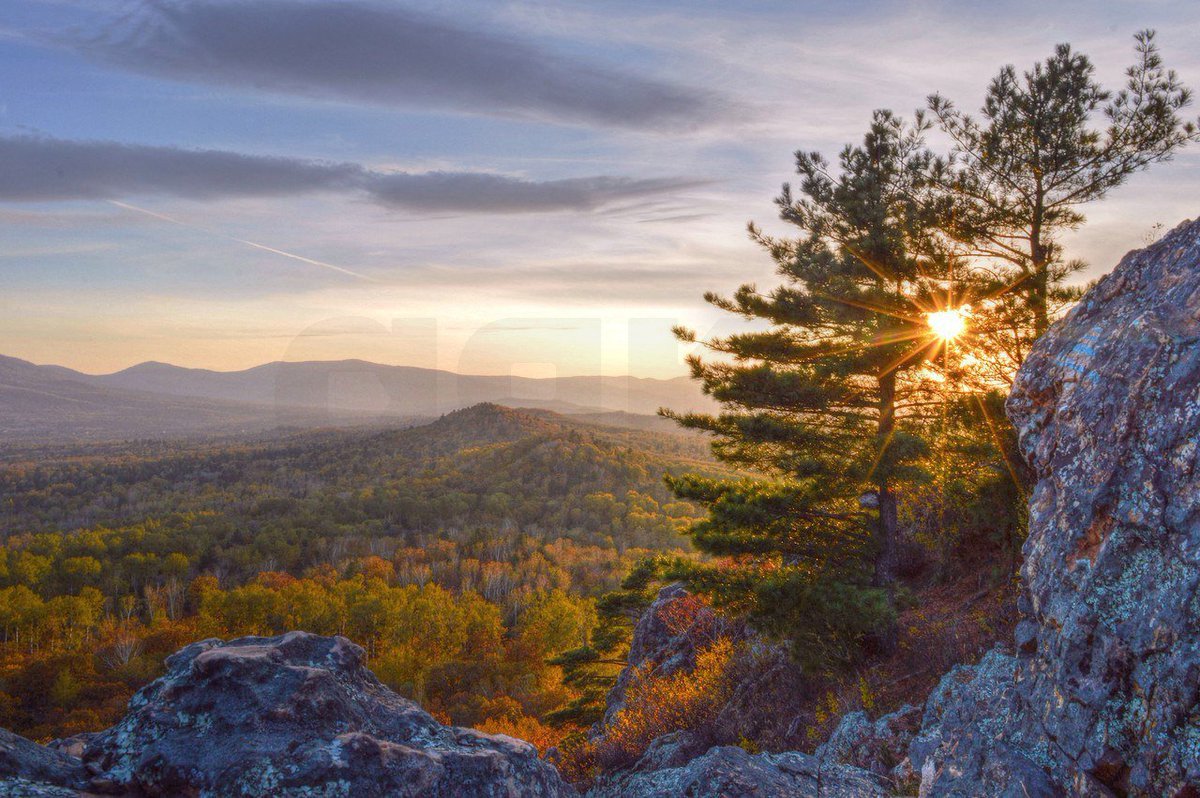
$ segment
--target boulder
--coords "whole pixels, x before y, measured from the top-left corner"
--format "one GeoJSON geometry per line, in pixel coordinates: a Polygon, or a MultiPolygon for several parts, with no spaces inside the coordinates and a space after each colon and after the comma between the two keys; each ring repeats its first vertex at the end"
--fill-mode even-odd
{"type": "Polygon", "coordinates": [[[227,642],[209,640],[189,645],[168,659],[166,674],[134,695],[124,719],[86,744],[83,759],[92,775],[91,789],[98,792],[134,792],[150,796],[223,795],[402,796],[460,796],[474,798],[574,795],[552,766],[540,760],[533,746],[511,738],[444,726],[416,705],[385,688],[364,665],[364,650],[344,639],[294,632],[273,638],[248,637],[227,642]]]}
{"type": "Polygon", "coordinates": [[[84,769],[79,759],[41,745],[0,728],[0,795],[26,796],[45,795],[73,795],[86,781],[84,769]]]}

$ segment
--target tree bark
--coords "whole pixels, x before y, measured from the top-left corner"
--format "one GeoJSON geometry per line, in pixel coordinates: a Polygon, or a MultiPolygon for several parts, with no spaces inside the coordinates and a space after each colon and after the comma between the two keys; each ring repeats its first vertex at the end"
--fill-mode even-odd
{"type": "Polygon", "coordinates": [[[1032,274],[1030,289],[1028,293],[1034,316],[1034,331],[1036,337],[1040,337],[1049,327],[1048,302],[1049,285],[1048,260],[1042,238],[1042,227],[1044,212],[1044,199],[1039,178],[1032,221],[1030,228],[1030,249],[1032,274]]]}
{"type": "MultiPolygon", "coordinates": [[[[876,545],[872,586],[885,589],[890,608],[895,608],[895,578],[899,530],[896,495],[891,490],[886,468],[882,469],[876,483],[878,504],[875,540],[876,545]]],[[[895,407],[896,377],[893,371],[880,379],[880,410],[878,426],[878,433],[881,443],[880,468],[895,429],[895,407]]],[[[888,654],[895,650],[898,638],[895,622],[875,633],[875,643],[881,653],[888,654]]]]}
{"type": "MultiPolygon", "coordinates": [[[[877,478],[878,514],[876,533],[876,547],[873,582],[874,586],[887,588],[890,596],[893,589],[895,578],[897,541],[898,537],[898,518],[895,494],[891,490],[886,470],[877,478]]],[[[880,460],[884,458],[895,429],[895,409],[896,375],[892,373],[880,379],[880,410],[878,426],[878,434],[881,444],[880,460]]]]}

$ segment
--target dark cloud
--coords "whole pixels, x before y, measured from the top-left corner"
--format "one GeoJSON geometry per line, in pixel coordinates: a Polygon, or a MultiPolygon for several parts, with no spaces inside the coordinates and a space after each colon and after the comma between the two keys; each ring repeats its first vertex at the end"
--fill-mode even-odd
{"type": "Polygon", "coordinates": [[[200,199],[299,195],[318,192],[356,192],[385,207],[434,212],[522,213],[562,210],[590,210],[613,202],[664,193],[696,184],[692,180],[595,177],[538,182],[488,173],[454,172],[407,173],[373,171],[354,164],[249,155],[220,151],[183,149],[104,142],[69,141],[44,137],[0,137],[0,201],[43,201],[85,199],[114,199],[153,195],[200,199]]]}
{"type": "Polygon", "coordinates": [[[0,198],[10,201],[33,201],[79,199],[109,199],[135,195],[168,195],[197,199],[285,195],[353,188],[361,182],[361,169],[352,165],[334,164],[206,150],[189,150],[105,142],[73,141],[31,136],[0,138],[0,198]]]}
{"type": "Polygon", "coordinates": [[[525,41],[465,28],[391,5],[333,0],[161,0],[145,6],[104,35],[70,43],[95,59],[150,75],[318,98],[392,106],[420,106],[566,122],[642,128],[694,123],[710,112],[708,96],[694,89],[651,80],[619,70],[582,63],[525,41]]]}
{"type": "Polygon", "coordinates": [[[679,189],[694,184],[683,180],[659,179],[638,180],[616,177],[593,177],[541,182],[526,181],[494,174],[433,172],[421,174],[402,174],[378,175],[367,180],[368,191],[375,200],[384,205],[431,211],[530,212],[566,209],[591,210],[612,202],[679,189]]]}

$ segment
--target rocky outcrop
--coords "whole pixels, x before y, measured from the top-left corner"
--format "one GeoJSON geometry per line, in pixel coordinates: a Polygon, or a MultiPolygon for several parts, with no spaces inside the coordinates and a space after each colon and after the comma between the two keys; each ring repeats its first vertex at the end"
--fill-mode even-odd
{"type": "Polygon", "coordinates": [[[765,642],[740,623],[718,615],[677,584],[664,587],[635,625],[627,665],[609,695],[605,718],[592,729],[591,739],[602,746],[606,726],[616,721],[625,704],[626,691],[639,672],[663,676],[695,669],[698,649],[720,636],[737,642],[737,652],[728,667],[732,688],[719,713],[699,727],[666,734],[652,741],[636,762],[603,774],[588,792],[589,798],[781,798],[795,796],[802,798],[871,798],[888,795],[886,769],[879,773],[845,764],[836,757],[821,758],[794,751],[752,754],[731,742],[785,736],[792,720],[786,708],[795,705],[799,691],[804,689],[799,669],[782,647],[765,642]]]}
{"type": "Polygon", "coordinates": [[[345,639],[295,632],[272,638],[249,637],[227,642],[208,640],[185,647],[167,660],[167,673],[138,692],[120,723],[105,732],[57,741],[47,748],[0,730],[0,796],[66,796],[80,793],[149,796],[363,796],[440,796],[470,798],[567,798],[576,794],[527,742],[442,725],[413,703],[385,688],[364,665],[364,650],[345,639]]]}
{"type": "Polygon", "coordinates": [[[910,765],[922,773],[922,795],[1110,795],[1183,796],[1200,794],[1200,403],[1200,222],[1182,225],[1156,244],[1131,254],[1038,342],[1021,370],[1007,406],[1037,480],[1030,502],[1030,535],[1024,550],[1025,620],[1018,630],[1015,657],[996,653],[947,702],[943,714],[910,749],[910,765]]]}
{"type": "Polygon", "coordinates": [[[921,712],[910,707],[871,723],[862,713],[850,713],[813,758],[800,754],[756,755],[725,747],[694,756],[697,740],[673,736],[655,743],[635,767],[602,783],[597,794],[647,796],[804,794],[818,776],[825,796],[834,769],[868,796],[886,773],[890,790],[923,798],[990,796],[1021,798],[1143,796],[1200,797],[1200,450],[1200,222],[1183,224],[1157,244],[1129,255],[1037,343],[1019,374],[1008,407],[1037,482],[1030,501],[1030,534],[1024,550],[1022,612],[1013,647],[999,646],[974,666],[957,666],[943,678],[921,712]]]}
{"type": "Polygon", "coordinates": [[[140,691],[132,700],[124,720],[89,742],[82,756],[95,791],[136,791],[149,796],[198,795],[443,796],[567,796],[574,793],[527,742],[441,725],[419,707],[385,688],[363,664],[364,651],[346,640],[295,632],[277,637],[203,641],[184,648],[167,660],[167,674],[140,691]]]}

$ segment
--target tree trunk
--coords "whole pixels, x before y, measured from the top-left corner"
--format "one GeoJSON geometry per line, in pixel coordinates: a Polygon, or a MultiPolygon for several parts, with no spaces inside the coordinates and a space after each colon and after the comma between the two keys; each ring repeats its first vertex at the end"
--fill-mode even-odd
{"type": "MultiPolygon", "coordinates": [[[[884,460],[895,429],[895,405],[896,377],[893,371],[880,379],[880,410],[878,426],[878,434],[881,445],[879,469],[883,469],[877,479],[878,513],[875,534],[876,545],[872,586],[886,589],[889,605],[894,608],[897,550],[899,532],[896,496],[891,490],[884,460]]],[[[896,626],[893,622],[876,634],[876,644],[883,654],[891,653],[896,648],[896,626]]]]}
{"type": "Polygon", "coordinates": [[[1031,286],[1029,294],[1034,316],[1034,328],[1035,336],[1039,337],[1049,328],[1048,303],[1049,275],[1047,269],[1047,264],[1043,262],[1039,264],[1035,260],[1035,270],[1031,280],[1031,286]]]}
{"type": "Polygon", "coordinates": [[[878,435],[881,445],[879,468],[883,471],[877,475],[878,515],[876,530],[876,547],[873,582],[874,586],[887,588],[891,593],[895,578],[896,554],[898,531],[898,520],[895,494],[891,491],[884,461],[895,429],[895,409],[896,375],[892,373],[880,378],[880,408],[878,426],[878,435]]]}
{"type": "Polygon", "coordinates": [[[873,586],[886,588],[890,599],[894,596],[895,574],[896,570],[899,529],[896,495],[884,483],[879,486],[878,504],[877,547],[874,567],[873,586]]]}
{"type": "Polygon", "coordinates": [[[1030,229],[1030,250],[1032,275],[1028,294],[1034,317],[1034,331],[1036,337],[1040,337],[1049,327],[1048,302],[1049,287],[1048,258],[1041,236],[1044,211],[1044,200],[1039,177],[1033,217],[1030,229]]]}

